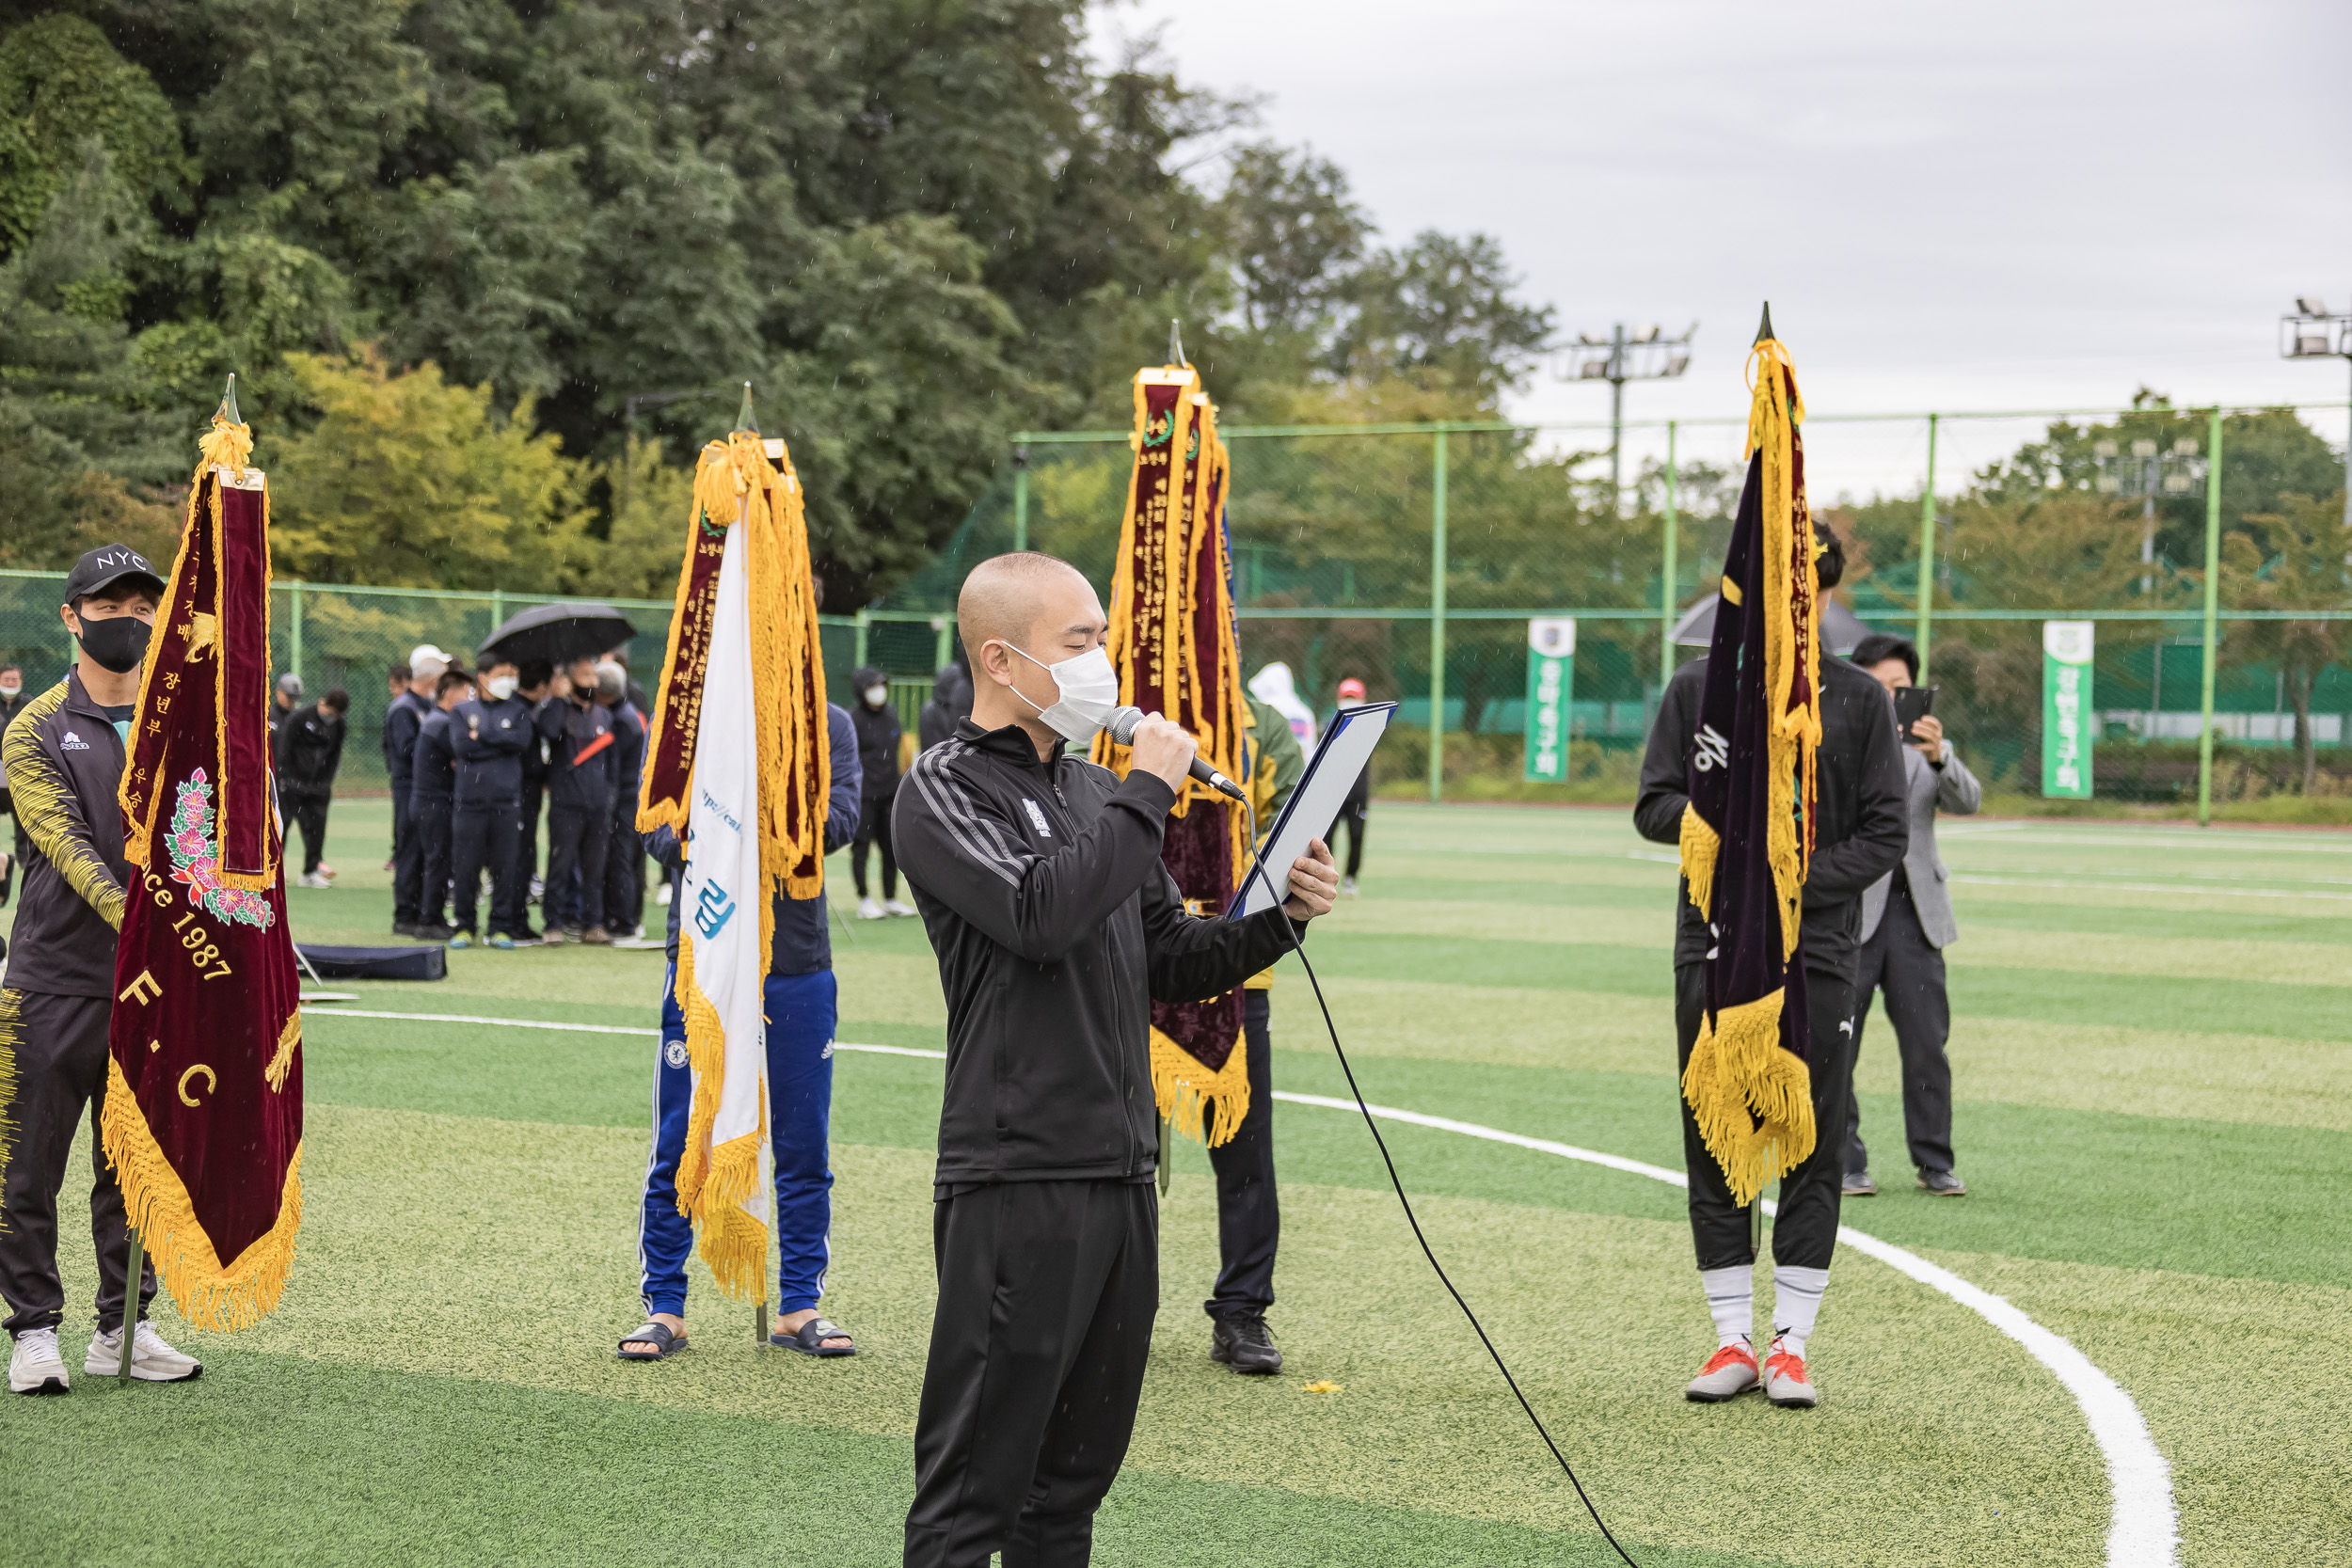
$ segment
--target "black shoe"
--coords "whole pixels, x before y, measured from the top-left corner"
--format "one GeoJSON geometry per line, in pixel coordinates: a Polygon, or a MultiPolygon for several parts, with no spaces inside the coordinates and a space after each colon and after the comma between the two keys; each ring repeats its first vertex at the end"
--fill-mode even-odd
{"type": "Polygon", "coordinates": [[[1918,1186],[1931,1195],[1941,1196],[1963,1196],[1967,1190],[1963,1182],[1950,1170],[1924,1170],[1918,1172],[1918,1186]]]}
{"type": "Polygon", "coordinates": [[[1876,1196],[1877,1188],[1867,1170],[1858,1172],[1849,1172],[1844,1175],[1841,1191],[1843,1196],[1876,1196]]]}
{"type": "Polygon", "coordinates": [[[1274,1347],[1269,1327],[1261,1314],[1245,1317],[1214,1320],[1211,1359],[1228,1364],[1234,1372],[1245,1375],[1270,1375],[1279,1371],[1283,1364],[1282,1354],[1274,1347]]]}
{"type": "Polygon", "coordinates": [[[391,927],[393,935],[412,939],[417,937],[419,933],[415,923],[395,921],[391,927]]]}

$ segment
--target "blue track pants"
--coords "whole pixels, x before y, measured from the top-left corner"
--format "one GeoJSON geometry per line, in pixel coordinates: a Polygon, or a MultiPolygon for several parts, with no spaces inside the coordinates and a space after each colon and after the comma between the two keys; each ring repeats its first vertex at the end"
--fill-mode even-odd
{"type": "MultiPolygon", "coordinates": [[[[829,1256],[831,1175],[827,1149],[836,987],[830,970],[795,976],[770,975],[765,982],[766,1046],[775,1184],[776,1232],[780,1240],[778,1314],[814,1308],[822,1294],[829,1256]]],[[[692,1089],[682,1011],[675,994],[675,965],[665,981],[660,1042],[657,1053],[653,1097],[654,1133],[642,1205],[640,1252],[644,1310],[684,1316],[687,1293],[686,1265],[692,1243],[690,1221],[678,1212],[675,1182],[688,1127],[692,1089]]]]}

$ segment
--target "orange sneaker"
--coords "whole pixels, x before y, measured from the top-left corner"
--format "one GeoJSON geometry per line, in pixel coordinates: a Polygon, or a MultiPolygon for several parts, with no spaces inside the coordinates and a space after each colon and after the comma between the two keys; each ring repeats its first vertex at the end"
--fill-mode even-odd
{"type": "Polygon", "coordinates": [[[1686,1386],[1686,1399],[1695,1402],[1723,1402],[1759,1386],[1757,1365],[1751,1348],[1744,1342],[1722,1345],[1703,1367],[1700,1374],[1686,1386]]]}
{"type": "Polygon", "coordinates": [[[1764,1386],[1770,1402],[1779,1407],[1810,1408],[1820,1404],[1820,1393],[1810,1382],[1807,1367],[1803,1357],[1783,1348],[1785,1341],[1776,1336],[1764,1366],[1764,1386]]]}

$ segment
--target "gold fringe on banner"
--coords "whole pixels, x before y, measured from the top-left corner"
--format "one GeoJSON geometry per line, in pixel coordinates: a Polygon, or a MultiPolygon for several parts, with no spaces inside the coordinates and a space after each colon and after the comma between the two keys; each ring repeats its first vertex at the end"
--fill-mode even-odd
{"type": "Polygon", "coordinates": [[[1770,1180],[1787,1174],[1812,1153],[1816,1133],[1806,1063],[1780,1047],[1784,989],[1754,1001],[1721,1010],[1711,1021],[1704,1018],[1680,1085],[1707,1147],[1722,1168],[1736,1203],[1751,1204],[1770,1180]]]}
{"type": "Polygon", "coordinates": [[[289,1163],[274,1227],[225,1265],[194,1213],[190,1194],[153,1137],[120,1066],[110,1054],[101,1126],[105,1157],[116,1166],[130,1222],[183,1316],[199,1329],[223,1331],[249,1326],[277,1307],[290,1273],[301,1214],[300,1145],[289,1163]]]}
{"type": "Polygon", "coordinates": [[[1700,816],[1695,807],[1688,803],[1680,821],[1679,845],[1680,869],[1688,883],[1690,900],[1704,914],[1711,913],[1713,880],[1720,847],[1720,835],[1700,816]]]}
{"type": "Polygon", "coordinates": [[[1251,1107],[1251,1090],[1248,1076],[1246,1041],[1238,1035],[1222,1069],[1215,1072],[1155,1027],[1150,1032],[1150,1059],[1152,1086],[1158,1113],[1181,1133],[1212,1148],[1231,1141],[1251,1107]]]}
{"type": "Polygon", "coordinates": [[[299,1008],[289,1014],[274,1053],[264,1070],[264,1080],[273,1091],[281,1091],[290,1070],[294,1053],[301,1038],[299,1008]]]}

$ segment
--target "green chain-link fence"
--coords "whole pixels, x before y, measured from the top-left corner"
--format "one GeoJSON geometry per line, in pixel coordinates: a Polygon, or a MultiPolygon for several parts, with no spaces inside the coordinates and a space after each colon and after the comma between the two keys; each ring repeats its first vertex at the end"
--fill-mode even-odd
{"type": "MultiPolygon", "coordinates": [[[[2044,621],[2089,620],[2097,626],[2090,719],[2097,794],[2115,800],[2230,800],[2272,793],[2352,794],[2352,597],[2342,498],[2316,498],[2293,517],[2247,514],[2247,496],[2277,506],[2276,439],[2231,466],[2233,433],[2294,413],[2156,410],[1811,420],[1806,428],[1813,509],[1849,537],[1851,567],[1841,595],[1868,627],[1913,637],[1928,658],[1941,719],[1996,788],[2041,789],[2044,621]],[[1825,475],[1899,476],[1908,467],[1914,500],[1855,504],[1824,483],[1825,475]],[[2081,436],[2077,456],[2022,476],[2012,454],[2054,442],[2060,427],[2081,436]],[[2316,768],[2307,786],[2296,745],[2297,706],[2308,714],[2316,768]]],[[[1228,511],[1245,662],[1287,661],[1311,703],[1327,711],[1338,679],[1353,674],[1402,707],[1378,766],[1390,785],[1414,780],[1429,793],[1624,797],[1666,674],[1701,649],[1670,634],[1719,573],[1742,467],[1735,420],[1628,426],[1625,495],[1589,478],[1605,431],[1474,423],[1229,430],[1233,477],[1228,511]],[[1531,617],[1576,617],[1569,783],[1530,790],[1518,785],[1531,617]],[[1432,712],[1445,743],[1432,755],[1432,712]]],[[[1108,589],[1130,461],[1124,432],[1025,435],[945,550],[886,602],[858,618],[867,655],[898,676],[924,674],[952,649],[953,595],[972,563],[1012,547],[1051,550],[1108,589]]],[[[2343,483],[2334,457],[2305,429],[2330,487],[2343,483]]]]}

